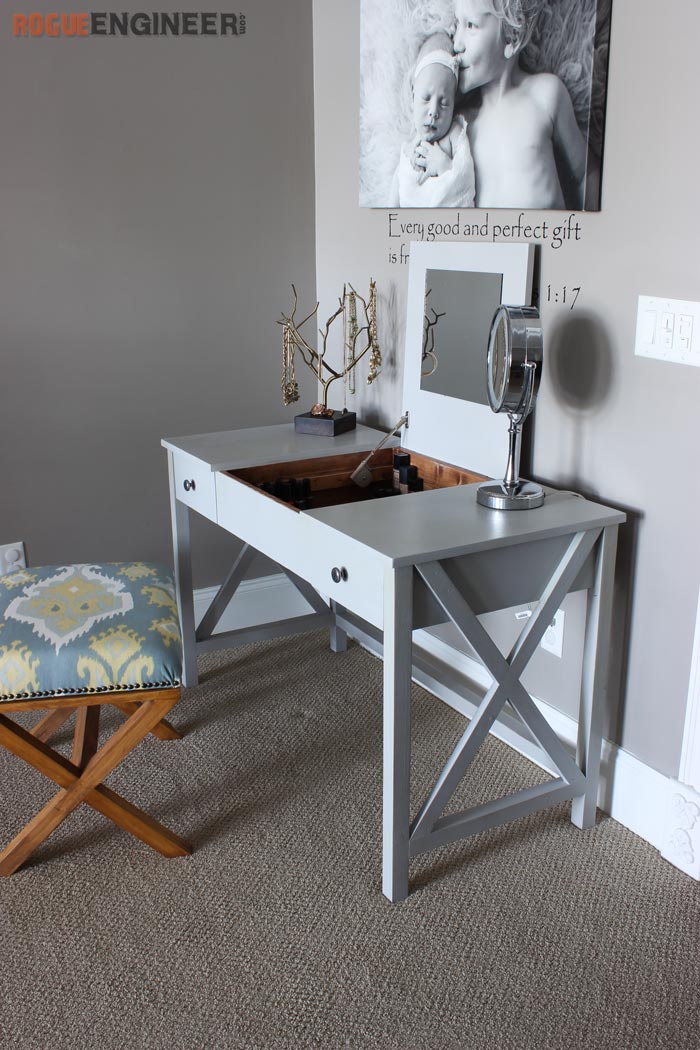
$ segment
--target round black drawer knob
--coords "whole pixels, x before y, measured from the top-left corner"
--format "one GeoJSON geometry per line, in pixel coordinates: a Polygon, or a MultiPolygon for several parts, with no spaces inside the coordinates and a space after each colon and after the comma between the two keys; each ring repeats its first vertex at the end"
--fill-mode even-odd
{"type": "Polygon", "coordinates": [[[348,570],[344,567],[333,567],[331,571],[331,575],[334,582],[337,583],[347,581],[348,577],[348,570]]]}
{"type": "Polygon", "coordinates": [[[194,491],[196,487],[195,480],[193,479],[191,480],[184,480],[183,484],[185,491],[189,492],[190,490],[194,491]]]}

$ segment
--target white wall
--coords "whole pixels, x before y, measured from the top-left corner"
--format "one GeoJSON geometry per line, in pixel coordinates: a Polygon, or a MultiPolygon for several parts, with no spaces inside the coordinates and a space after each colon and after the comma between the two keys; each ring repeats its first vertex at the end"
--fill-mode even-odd
{"type": "MultiPolygon", "coordinates": [[[[700,28],[700,8],[694,0],[677,0],[661,15],[651,0],[614,0],[613,7],[601,213],[580,214],[581,239],[555,248],[543,242],[540,252],[540,288],[582,287],[576,307],[542,302],[546,365],[536,416],[533,469],[535,476],[624,508],[630,516],[620,542],[612,687],[606,727],[607,737],[664,774],[678,774],[700,573],[697,418],[700,395],[700,369],[634,357],[637,295],[646,294],[700,300],[697,248],[700,238],[697,187],[700,153],[692,77],[700,28]]],[[[381,381],[368,389],[358,384],[358,404],[363,420],[388,426],[400,416],[407,267],[387,261],[400,241],[388,237],[388,212],[358,207],[359,0],[314,0],[314,52],[317,286],[323,315],[331,312],[344,280],[364,286],[372,275],[380,286],[380,337],[387,362],[381,381]]],[[[545,654],[539,668],[538,696],[567,708],[572,697],[560,694],[563,667],[545,654]]],[[[424,213],[402,210],[400,220],[448,221],[453,212],[424,213]]],[[[566,215],[529,213],[531,221],[561,221],[566,215]]],[[[490,222],[515,222],[517,212],[499,212],[490,222]]],[[[473,212],[470,221],[484,221],[483,212],[473,212]]]]}

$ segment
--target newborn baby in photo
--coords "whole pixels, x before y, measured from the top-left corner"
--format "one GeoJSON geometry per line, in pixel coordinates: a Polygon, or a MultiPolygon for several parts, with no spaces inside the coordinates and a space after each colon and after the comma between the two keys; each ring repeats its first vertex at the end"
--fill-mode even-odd
{"type": "Polygon", "coordinates": [[[445,34],[434,34],[420,48],[413,74],[413,110],[414,136],[401,146],[400,159],[393,180],[391,194],[392,206],[411,207],[473,207],[475,194],[475,178],[465,119],[454,114],[458,85],[459,61],[452,52],[452,40],[445,34]]]}

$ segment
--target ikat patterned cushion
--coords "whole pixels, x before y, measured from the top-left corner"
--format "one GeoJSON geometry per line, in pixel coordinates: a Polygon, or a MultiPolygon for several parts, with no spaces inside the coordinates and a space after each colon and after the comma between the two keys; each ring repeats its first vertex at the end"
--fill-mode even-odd
{"type": "Polygon", "coordinates": [[[181,641],[172,573],[156,563],[130,563],[85,564],[22,569],[0,577],[0,702],[93,692],[179,686],[181,677],[181,641]]]}

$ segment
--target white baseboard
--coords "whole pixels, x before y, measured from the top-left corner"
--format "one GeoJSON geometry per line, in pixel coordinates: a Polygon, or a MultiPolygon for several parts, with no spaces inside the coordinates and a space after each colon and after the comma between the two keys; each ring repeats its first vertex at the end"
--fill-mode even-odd
{"type": "MultiPolygon", "coordinates": [[[[694,857],[689,861],[680,844],[681,836],[675,835],[676,850],[669,846],[669,820],[683,820],[680,802],[676,799],[673,814],[669,819],[668,800],[678,793],[671,780],[610,741],[604,740],[598,805],[606,813],[660,850],[669,861],[697,878],[694,857]],[[687,863],[678,863],[682,853],[687,863]]],[[[218,630],[225,631],[309,613],[310,608],[286,576],[280,573],[243,581],[221,620],[218,630]]],[[[449,664],[457,672],[482,685],[489,684],[489,676],[481,664],[424,631],[417,631],[414,642],[427,654],[449,664]]],[[[492,733],[517,751],[546,768],[538,749],[514,720],[506,717],[495,722],[492,733]]],[[[535,702],[562,741],[572,749],[576,746],[577,722],[545,702],[533,696],[535,702]]],[[[416,681],[468,717],[473,713],[474,707],[426,675],[416,675],[416,681]]],[[[195,621],[199,622],[218,588],[195,590],[195,621]]],[[[361,644],[371,651],[377,647],[370,638],[354,631],[361,644]]],[[[700,834],[700,820],[696,826],[700,834]]]]}
{"type": "MultiPolygon", "coordinates": [[[[216,633],[239,629],[257,624],[267,623],[309,613],[312,609],[283,572],[272,575],[243,580],[239,586],[233,600],[229,604],[218,625],[216,633]]],[[[218,591],[217,586],[194,590],[194,605],[195,623],[198,624],[218,591]]]]}

